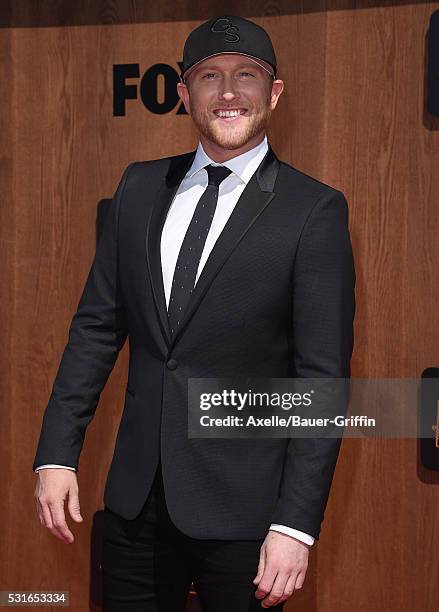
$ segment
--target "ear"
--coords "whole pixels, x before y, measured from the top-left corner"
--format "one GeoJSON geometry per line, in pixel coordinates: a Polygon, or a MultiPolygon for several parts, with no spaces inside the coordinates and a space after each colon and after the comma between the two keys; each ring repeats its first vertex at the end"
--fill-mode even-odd
{"type": "Polygon", "coordinates": [[[177,84],[177,92],[179,97],[182,101],[184,105],[186,111],[190,116],[190,97],[187,85],[181,82],[177,84]]]}
{"type": "Polygon", "coordinates": [[[274,110],[277,104],[279,98],[284,88],[284,83],[281,79],[277,79],[272,83],[272,87],[270,99],[270,110],[274,110]]]}

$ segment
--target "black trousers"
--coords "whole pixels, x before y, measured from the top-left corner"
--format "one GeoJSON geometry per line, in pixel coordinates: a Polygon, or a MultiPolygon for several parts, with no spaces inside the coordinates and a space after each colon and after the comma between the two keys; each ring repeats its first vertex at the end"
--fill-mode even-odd
{"type": "Polygon", "coordinates": [[[177,529],[171,520],[166,507],[161,469],[159,463],[153,486],[141,512],[134,520],[127,520],[104,507],[102,564],[103,578],[103,612],[184,612],[192,581],[196,589],[203,612],[251,612],[264,610],[283,611],[284,602],[269,608],[263,608],[254,594],[258,587],[252,582],[257,573],[260,549],[263,540],[203,540],[191,538],[177,529]]]}

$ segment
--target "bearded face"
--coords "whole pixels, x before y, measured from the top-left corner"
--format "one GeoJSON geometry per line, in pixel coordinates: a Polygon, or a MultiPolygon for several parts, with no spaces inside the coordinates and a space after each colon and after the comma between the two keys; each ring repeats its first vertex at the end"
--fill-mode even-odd
{"type": "Polygon", "coordinates": [[[186,86],[180,85],[185,91],[179,91],[187,110],[200,134],[202,142],[224,149],[236,151],[240,149],[266,131],[272,112],[283,87],[282,81],[274,81],[269,73],[262,67],[250,59],[237,54],[229,54],[206,59],[187,75],[186,86]]]}

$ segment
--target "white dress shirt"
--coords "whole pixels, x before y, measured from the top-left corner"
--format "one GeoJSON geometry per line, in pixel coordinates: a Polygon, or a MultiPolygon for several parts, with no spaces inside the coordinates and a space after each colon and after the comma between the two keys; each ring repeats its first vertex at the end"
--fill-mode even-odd
{"type": "MultiPolygon", "coordinates": [[[[207,187],[208,177],[205,167],[210,164],[217,166],[222,165],[228,168],[233,172],[220,183],[217,205],[202,253],[197,272],[196,283],[213,247],[229,218],[241,194],[261,162],[268,149],[267,135],[262,142],[252,149],[221,164],[215,162],[208,156],[199,141],[193,163],[180,184],[173,201],[168,211],[161,237],[161,256],[163,281],[167,306],[169,302],[173,276],[179,252],[185,235],[199,199],[207,187]]],[[[270,524],[270,530],[281,532],[297,539],[309,545],[313,544],[315,540],[311,535],[287,526],[276,524],[270,524]]],[[[36,473],[39,469],[52,467],[67,468],[75,471],[75,468],[53,464],[46,464],[35,468],[36,473]]]]}

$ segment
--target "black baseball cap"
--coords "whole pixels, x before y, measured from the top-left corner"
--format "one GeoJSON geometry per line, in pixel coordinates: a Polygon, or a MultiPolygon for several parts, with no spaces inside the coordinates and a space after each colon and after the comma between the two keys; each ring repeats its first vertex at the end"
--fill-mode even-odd
{"type": "Polygon", "coordinates": [[[181,72],[181,80],[185,79],[191,69],[204,60],[210,57],[226,53],[241,54],[247,56],[269,72],[275,80],[277,68],[275,52],[270,37],[264,28],[249,20],[236,16],[227,15],[210,19],[193,30],[186,39],[183,54],[183,64],[181,72]],[[264,66],[259,60],[266,63],[264,66]]]}

